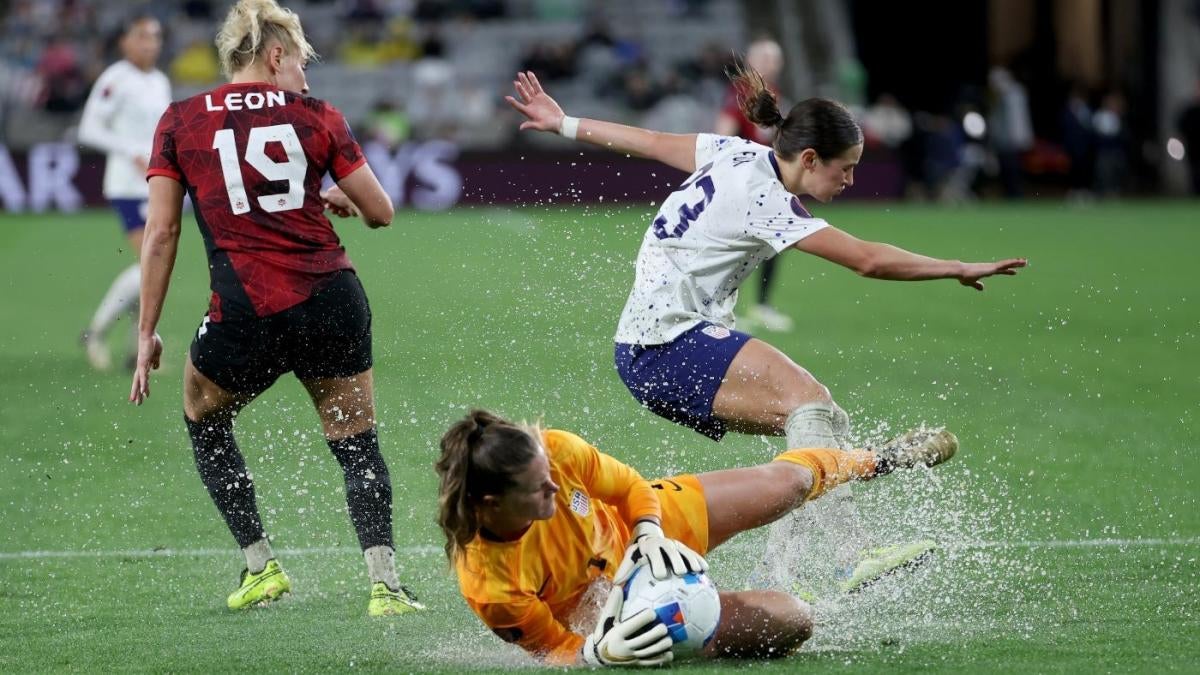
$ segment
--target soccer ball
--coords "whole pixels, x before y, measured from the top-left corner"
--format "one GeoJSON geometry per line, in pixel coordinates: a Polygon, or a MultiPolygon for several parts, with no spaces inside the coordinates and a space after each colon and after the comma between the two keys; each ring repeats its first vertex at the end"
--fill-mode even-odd
{"type": "Polygon", "coordinates": [[[712,639],[720,619],[720,599],[716,587],[704,573],[690,573],[661,580],[654,578],[648,566],[644,565],[637,568],[623,586],[623,604],[620,618],[624,620],[648,608],[653,610],[661,623],[665,625],[674,644],[672,650],[676,656],[688,656],[698,652],[712,639]]]}

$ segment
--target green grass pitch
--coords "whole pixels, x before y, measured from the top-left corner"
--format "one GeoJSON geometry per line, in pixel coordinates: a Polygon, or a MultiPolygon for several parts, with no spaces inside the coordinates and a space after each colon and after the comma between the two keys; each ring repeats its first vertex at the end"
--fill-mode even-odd
{"type": "MultiPolygon", "coordinates": [[[[732,436],[719,445],[654,417],[637,406],[614,373],[610,340],[651,208],[566,207],[530,210],[462,209],[440,214],[401,212],[391,229],[373,232],[346,220],[338,226],[373,303],[380,434],[393,479],[401,577],[433,611],[382,622],[366,618],[367,583],[344,507],[340,474],[300,385],[287,376],[243,414],[238,438],[256,478],[264,519],[298,592],[273,608],[232,615],[223,607],[242,562],[196,474],[180,415],[182,357],[208,301],[202,244],[189,217],[162,326],[167,362],[142,409],[127,405],[128,376],[90,373],[75,339],[113,276],[130,261],[111,213],[0,217],[0,616],[0,671],[197,671],[504,670],[531,664],[484,629],[462,602],[437,547],[434,462],[439,434],[471,404],[571,429],[650,476],[764,462],[783,446],[779,440],[732,436]]],[[[992,279],[982,294],[948,281],[908,284],[866,280],[818,259],[790,252],[781,263],[777,304],[799,319],[794,333],[763,336],[812,371],[853,415],[859,438],[868,441],[923,421],[950,426],[963,442],[959,457],[935,471],[892,476],[857,491],[865,524],[892,537],[934,536],[944,547],[929,565],[854,596],[819,602],[817,634],[799,655],[750,667],[775,671],[1116,672],[1200,671],[1200,464],[1197,460],[1200,416],[1200,205],[1194,202],[1130,202],[1074,210],[1054,203],[945,209],[890,205],[847,205],[819,211],[852,233],[939,256],[969,259],[1028,256],[1033,265],[1015,278],[992,279]]],[[[709,556],[718,585],[740,584],[764,537],[754,532],[709,556]]]]}

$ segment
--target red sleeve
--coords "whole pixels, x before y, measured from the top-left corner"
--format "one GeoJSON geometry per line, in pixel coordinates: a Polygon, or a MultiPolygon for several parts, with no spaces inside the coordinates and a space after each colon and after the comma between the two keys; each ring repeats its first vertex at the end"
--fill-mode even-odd
{"type": "Polygon", "coordinates": [[[182,170],[178,163],[174,136],[178,114],[176,106],[173,102],[161,116],[155,131],[153,148],[150,158],[146,175],[147,179],[153,176],[164,176],[182,182],[182,170]]]}
{"type": "Polygon", "coordinates": [[[335,180],[341,180],[364,164],[366,159],[349,126],[342,113],[327,102],[324,107],[324,122],[330,143],[330,155],[329,170],[335,180]]]}

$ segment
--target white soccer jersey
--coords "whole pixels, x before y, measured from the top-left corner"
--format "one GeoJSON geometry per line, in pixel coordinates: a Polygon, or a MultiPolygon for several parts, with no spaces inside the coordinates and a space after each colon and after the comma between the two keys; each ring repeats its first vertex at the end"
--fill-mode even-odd
{"type": "Polygon", "coordinates": [[[616,342],[647,345],[667,343],[704,320],[733,329],[738,287],[760,263],[828,225],[823,219],[813,218],[782,184],[772,150],[744,139],[708,134],[697,135],[696,171],[664,201],[643,240],[637,260],[634,285],[622,314],[615,337],[616,342]]]}
{"type": "Polygon", "coordinates": [[[159,70],[143,71],[127,61],[121,60],[108,67],[97,80],[86,103],[80,124],[78,135],[81,142],[107,153],[103,190],[105,198],[146,198],[148,194],[145,172],[136,166],[134,158],[139,157],[148,160],[153,148],[153,135],[160,117],[171,101],[171,87],[168,78],[159,70]]]}

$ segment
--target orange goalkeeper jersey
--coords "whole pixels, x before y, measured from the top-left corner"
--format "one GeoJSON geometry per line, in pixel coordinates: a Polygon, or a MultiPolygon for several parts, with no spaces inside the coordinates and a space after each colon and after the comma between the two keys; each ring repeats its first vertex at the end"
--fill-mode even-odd
{"type": "Polygon", "coordinates": [[[536,521],[517,541],[499,542],[477,536],[455,563],[460,590],[473,610],[495,634],[554,664],[573,664],[585,639],[565,626],[564,619],[575,609],[588,586],[601,574],[611,579],[622,558],[634,522],[643,517],[661,517],[659,500],[649,483],[632,468],[604,454],[573,433],[548,429],[543,436],[553,481],[561,487],[555,498],[556,512],[550,519],[536,521]]]}

